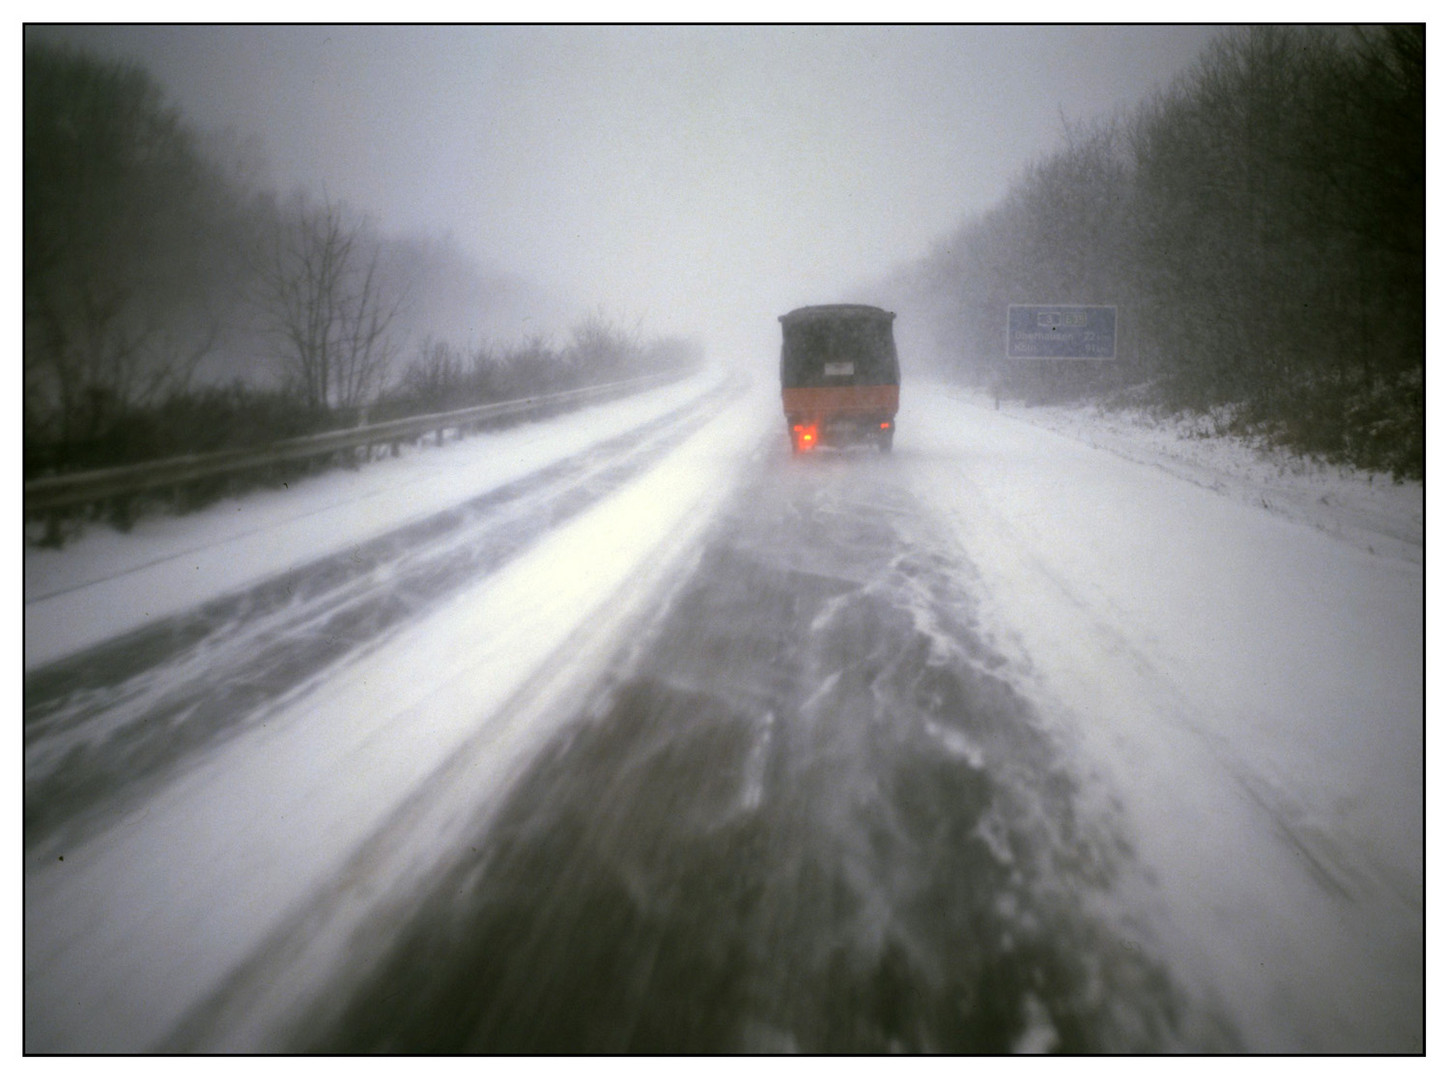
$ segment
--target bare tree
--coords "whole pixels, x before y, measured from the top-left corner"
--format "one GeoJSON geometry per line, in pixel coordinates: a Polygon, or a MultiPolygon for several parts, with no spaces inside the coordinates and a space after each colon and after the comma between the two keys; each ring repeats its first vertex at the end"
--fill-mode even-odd
{"type": "Polygon", "coordinates": [[[570,340],[563,357],[564,363],[576,376],[586,380],[611,376],[625,370],[637,361],[643,350],[642,320],[637,320],[632,328],[624,329],[614,325],[602,308],[596,308],[573,325],[570,332],[570,340]]]}
{"type": "Polygon", "coordinates": [[[426,408],[444,409],[456,405],[465,380],[464,364],[457,348],[444,341],[429,337],[419,346],[415,357],[404,372],[399,389],[404,398],[426,408]]]}
{"type": "Polygon", "coordinates": [[[279,358],[285,379],[295,387],[309,406],[319,408],[351,408],[361,405],[382,381],[396,348],[389,331],[404,298],[379,272],[381,245],[362,224],[352,224],[343,208],[329,201],[317,207],[298,197],[290,211],[281,216],[257,276],[261,292],[260,303],[281,346],[279,358]]]}

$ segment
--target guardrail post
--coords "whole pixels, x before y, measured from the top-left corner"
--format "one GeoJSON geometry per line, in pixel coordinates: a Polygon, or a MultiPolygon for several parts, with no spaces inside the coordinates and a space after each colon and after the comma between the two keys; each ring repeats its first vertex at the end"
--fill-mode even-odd
{"type": "Polygon", "coordinates": [[[133,526],[134,522],[132,511],[132,496],[125,494],[112,497],[109,516],[112,524],[121,532],[129,532],[133,526]]]}

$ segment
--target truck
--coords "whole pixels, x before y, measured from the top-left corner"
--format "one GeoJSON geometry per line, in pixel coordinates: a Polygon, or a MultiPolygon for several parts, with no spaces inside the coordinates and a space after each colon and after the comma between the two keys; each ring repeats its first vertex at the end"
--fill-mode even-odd
{"type": "Polygon", "coordinates": [[[778,317],[782,327],[780,374],[783,407],[793,453],[799,455],[822,446],[873,443],[884,454],[892,449],[899,398],[900,369],[893,333],[895,313],[864,304],[829,304],[798,308],[778,317]]]}

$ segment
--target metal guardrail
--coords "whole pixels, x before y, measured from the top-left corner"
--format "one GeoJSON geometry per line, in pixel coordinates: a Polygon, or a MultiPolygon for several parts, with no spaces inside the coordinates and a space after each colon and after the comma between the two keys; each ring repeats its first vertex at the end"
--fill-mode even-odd
{"type": "Polygon", "coordinates": [[[264,446],[176,457],[156,461],[30,480],[24,484],[24,515],[50,514],[79,505],[126,499],[152,490],[262,469],[289,462],[324,457],[333,453],[390,444],[394,447],[436,433],[440,443],[446,430],[463,430],[494,420],[515,416],[560,405],[576,404],[623,391],[646,388],[678,376],[672,372],[442,413],[424,415],[283,440],[264,446]]]}

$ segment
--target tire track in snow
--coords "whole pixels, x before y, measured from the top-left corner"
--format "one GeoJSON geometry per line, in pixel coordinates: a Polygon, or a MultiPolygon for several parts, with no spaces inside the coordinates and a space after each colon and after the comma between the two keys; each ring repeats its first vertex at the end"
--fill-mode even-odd
{"type": "Polygon", "coordinates": [[[44,668],[27,677],[25,687],[25,842],[28,851],[42,844],[73,843],[84,833],[90,812],[143,791],[189,759],[252,724],[270,706],[303,691],[336,664],[383,645],[390,635],[472,580],[496,570],[547,532],[651,467],[694,430],[698,420],[734,390],[721,389],[629,432],[443,512],[44,668]]]}
{"type": "Polygon", "coordinates": [[[977,468],[948,453],[932,461],[931,486],[947,484],[960,495],[942,516],[971,549],[990,553],[990,580],[1012,583],[994,599],[987,619],[1002,629],[1030,676],[1020,684],[1045,713],[1062,715],[1081,746],[1081,759],[1095,759],[1107,783],[1123,793],[1135,834],[1159,884],[1158,938],[1171,943],[1176,972],[1231,1012],[1247,1047],[1274,1051],[1396,1049],[1421,1045],[1423,1030],[1414,1030],[1423,999],[1416,957],[1422,950],[1422,883],[1361,835],[1335,827],[1335,819],[1310,800],[1316,789],[1311,775],[1286,776],[1252,753],[1254,743],[1228,739],[1220,701],[1190,697],[1164,653],[1152,650],[1152,623],[1135,620],[1106,596],[1063,574],[1027,518],[981,482],[977,468]],[[1046,657],[1043,671],[1031,673],[1033,653],[1046,657]]]}
{"type": "Polygon", "coordinates": [[[1366,851],[1350,851],[1325,833],[1283,787],[1206,725],[1198,710],[1123,629],[1103,618],[1074,585],[1033,551],[1031,543],[1005,520],[998,517],[991,526],[1007,538],[1003,546],[1011,548],[1024,566],[1068,603],[1102,652],[1121,658],[1144,684],[1151,687],[1162,719],[1194,740],[1264,815],[1303,867],[1325,891],[1354,904],[1370,893],[1387,892],[1407,907],[1415,904],[1411,889],[1383,867],[1366,851]]]}

